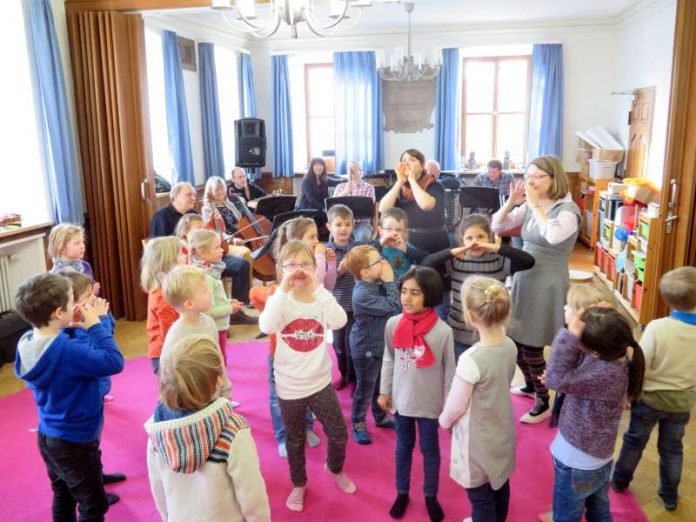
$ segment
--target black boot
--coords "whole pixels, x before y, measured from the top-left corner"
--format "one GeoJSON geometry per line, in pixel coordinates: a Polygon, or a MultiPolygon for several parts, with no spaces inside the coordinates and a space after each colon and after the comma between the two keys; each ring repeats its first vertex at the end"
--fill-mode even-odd
{"type": "Polygon", "coordinates": [[[444,513],[441,506],[438,501],[436,496],[425,496],[426,505],[430,521],[433,522],[441,522],[444,518],[444,513]]]}
{"type": "Polygon", "coordinates": [[[397,497],[392,506],[389,513],[392,518],[402,518],[405,513],[407,506],[409,502],[409,497],[408,493],[398,493],[397,497]]]}

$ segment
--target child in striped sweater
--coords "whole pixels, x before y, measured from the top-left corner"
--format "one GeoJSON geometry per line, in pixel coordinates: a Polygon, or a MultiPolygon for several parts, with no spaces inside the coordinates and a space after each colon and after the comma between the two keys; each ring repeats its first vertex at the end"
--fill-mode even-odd
{"type": "Polygon", "coordinates": [[[462,353],[478,341],[477,331],[469,327],[464,320],[464,311],[461,299],[461,289],[466,279],[472,275],[482,275],[503,282],[515,272],[532,268],[535,262],[533,256],[519,249],[494,243],[491,231],[490,218],[481,214],[471,214],[462,221],[458,234],[460,246],[446,249],[423,258],[422,264],[440,271],[444,267],[451,282],[451,307],[447,322],[453,330],[455,358],[457,362],[462,353]]]}
{"type": "Polygon", "coordinates": [[[151,491],[162,520],[193,520],[209,522],[225,520],[270,521],[270,507],[251,430],[245,418],[235,413],[229,400],[225,398],[217,398],[224,374],[223,362],[215,339],[205,335],[191,335],[174,344],[163,359],[160,374],[160,400],[153,415],[144,426],[148,434],[147,461],[151,491]]]}

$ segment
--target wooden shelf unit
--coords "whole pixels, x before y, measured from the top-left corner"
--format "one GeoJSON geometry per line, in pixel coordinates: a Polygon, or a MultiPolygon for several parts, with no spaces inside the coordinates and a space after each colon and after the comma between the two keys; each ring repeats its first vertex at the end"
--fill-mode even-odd
{"type": "Polygon", "coordinates": [[[601,233],[599,229],[599,196],[600,192],[608,190],[608,183],[615,181],[613,178],[605,179],[596,179],[589,176],[588,169],[588,163],[585,161],[578,176],[578,182],[574,189],[574,200],[583,209],[579,234],[578,236],[579,240],[592,249],[597,242],[601,233]],[[592,221],[591,234],[588,236],[586,232],[587,209],[591,211],[592,221]]]}
{"type": "MultiPolygon", "coordinates": [[[[640,214],[637,238],[632,236],[628,242],[628,251],[624,271],[616,272],[612,281],[604,266],[595,265],[595,273],[600,281],[612,290],[618,302],[622,305],[637,324],[644,326],[655,317],[650,316],[651,305],[659,296],[658,291],[659,275],[656,271],[657,257],[656,237],[658,233],[659,225],[659,217],[650,217],[645,214],[640,214]],[[640,244],[648,246],[645,250],[646,256],[643,283],[639,283],[633,261],[633,252],[641,249],[640,244]],[[640,306],[635,307],[636,285],[640,285],[642,295],[640,306]],[[627,287],[632,283],[634,288],[631,293],[634,299],[628,300],[629,292],[627,287]]],[[[596,249],[602,249],[601,244],[596,244],[596,249]]],[[[615,256],[612,252],[604,251],[608,255],[615,256]]]]}

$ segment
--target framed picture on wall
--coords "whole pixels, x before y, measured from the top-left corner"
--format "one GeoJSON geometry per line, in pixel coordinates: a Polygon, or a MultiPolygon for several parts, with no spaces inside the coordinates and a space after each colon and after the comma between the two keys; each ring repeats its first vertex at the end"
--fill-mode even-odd
{"type": "Polygon", "coordinates": [[[177,43],[178,45],[182,68],[186,70],[197,71],[196,58],[196,50],[195,41],[184,37],[177,36],[177,43]]]}

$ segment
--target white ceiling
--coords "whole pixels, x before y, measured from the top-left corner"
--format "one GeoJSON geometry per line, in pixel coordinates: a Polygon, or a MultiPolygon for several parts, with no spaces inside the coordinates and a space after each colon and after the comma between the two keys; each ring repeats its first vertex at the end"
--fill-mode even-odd
{"type": "MultiPolygon", "coordinates": [[[[509,27],[569,24],[598,24],[615,23],[627,13],[660,0],[413,0],[416,6],[412,14],[413,32],[440,30],[454,31],[480,27],[505,29],[509,27]]],[[[408,18],[402,4],[378,0],[378,4],[364,9],[360,21],[347,31],[337,31],[336,36],[355,34],[372,34],[405,32],[408,18]]],[[[207,9],[182,9],[180,10],[151,12],[147,15],[163,21],[170,20],[176,23],[184,23],[229,33],[230,29],[218,11],[207,9]]],[[[257,6],[257,13],[261,21],[267,16],[267,6],[257,6]]],[[[275,38],[289,38],[289,30],[282,25],[275,38]]],[[[301,30],[300,38],[311,38],[312,34],[301,30]]],[[[232,19],[236,18],[236,13],[232,10],[227,16],[232,19]]],[[[329,8],[325,5],[323,13],[320,7],[319,14],[326,14],[329,8]]]]}

